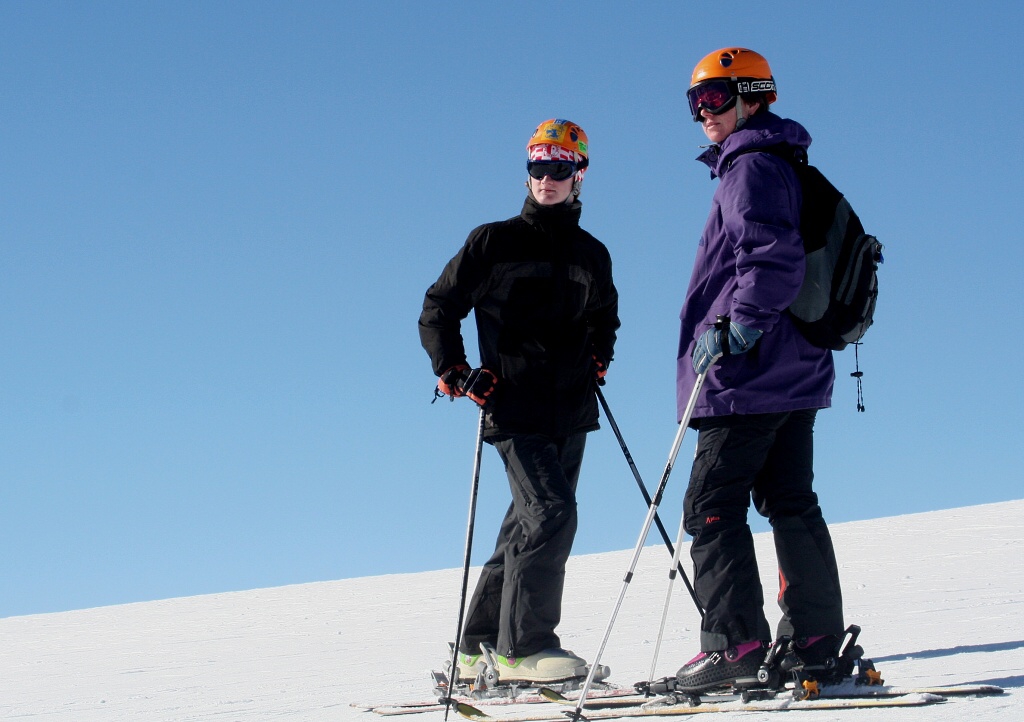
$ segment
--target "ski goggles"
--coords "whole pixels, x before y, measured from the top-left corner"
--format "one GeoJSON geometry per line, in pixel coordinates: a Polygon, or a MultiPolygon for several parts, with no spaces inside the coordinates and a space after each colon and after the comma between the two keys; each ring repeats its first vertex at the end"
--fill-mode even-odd
{"type": "Polygon", "coordinates": [[[571,161],[528,161],[527,166],[528,174],[533,178],[539,180],[547,176],[556,181],[563,181],[573,176],[577,171],[577,165],[571,161]]]}
{"type": "Polygon", "coordinates": [[[701,122],[701,111],[705,110],[714,115],[721,114],[734,107],[738,96],[735,92],[735,84],[725,80],[713,80],[701,84],[688,90],[687,96],[691,113],[695,122],[701,122]]]}
{"type": "Polygon", "coordinates": [[[701,111],[706,110],[713,115],[718,115],[734,107],[738,98],[742,95],[767,94],[774,94],[776,90],[774,79],[743,78],[738,80],[726,79],[709,80],[688,90],[687,95],[689,106],[695,122],[701,122],[701,111]]]}

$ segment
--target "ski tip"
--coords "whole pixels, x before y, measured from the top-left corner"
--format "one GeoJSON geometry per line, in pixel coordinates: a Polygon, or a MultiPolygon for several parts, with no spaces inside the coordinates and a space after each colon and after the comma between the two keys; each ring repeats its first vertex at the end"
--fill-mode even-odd
{"type": "Polygon", "coordinates": [[[548,687],[540,687],[538,690],[538,694],[550,701],[554,702],[563,703],[569,700],[559,692],[548,687]]]}
{"type": "Polygon", "coordinates": [[[984,685],[979,685],[978,694],[989,695],[999,695],[1004,694],[1005,690],[1001,687],[997,685],[983,684],[984,685]]]}
{"type": "Polygon", "coordinates": [[[470,720],[484,720],[491,719],[490,715],[475,707],[466,703],[455,700],[452,700],[452,706],[458,715],[470,720]]]}

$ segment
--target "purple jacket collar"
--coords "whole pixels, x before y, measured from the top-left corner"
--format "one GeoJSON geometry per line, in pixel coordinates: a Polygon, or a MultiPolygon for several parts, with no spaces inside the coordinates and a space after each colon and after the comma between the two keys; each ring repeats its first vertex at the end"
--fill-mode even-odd
{"type": "Polygon", "coordinates": [[[811,136],[803,126],[795,121],[782,118],[769,112],[756,115],[749,118],[742,128],[729,135],[721,144],[712,145],[696,158],[710,167],[712,178],[720,177],[737,154],[754,149],[783,144],[807,149],[812,141],[811,136]]]}

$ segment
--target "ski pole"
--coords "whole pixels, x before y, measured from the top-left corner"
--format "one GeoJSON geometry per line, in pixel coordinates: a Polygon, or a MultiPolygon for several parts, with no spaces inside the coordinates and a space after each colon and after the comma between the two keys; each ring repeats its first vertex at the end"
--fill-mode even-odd
{"type": "Polygon", "coordinates": [[[616,618],[624,599],[626,592],[663,495],[680,447],[707,373],[706,370],[698,375],[669,454],[668,460],[655,494],[651,503],[628,569],[601,644],[584,684],[574,710],[565,714],[575,721],[583,720],[582,710],[612,630],[616,618]]]}
{"type": "Polygon", "coordinates": [[[464,620],[475,520],[475,515],[479,485],[485,418],[485,410],[481,408],[479,414],[479,419],[474,458],[465,546],[463,571],[457,627],[451,662],[448,694],[445,699],[445,721],[447,721],[455,686],[458,681],[458,657],[464,620]]]}
{"type": "MultiPolygon", "coordinates": [[[[660,648],[664,635],[671,598],[676,567],[679,563],[679,550],[682,545],[683,536],[685,531],[685,514],[680,519],[680,525],[676,545],[676,550],[673,555],[672,566],[669,573],[669,582],[658,635],[656,641],[650,673],[648,678],[649,682],[653,682],[660,652],[660,648]]],[[[696,600],[695,593],[688,583],[688,588],[696,600]]]]}
{"type": "MultiPolygon", "coordinates": [[[[597,395],[607,419],[616,437],[645,501],[649,507],[652,503],[652,500],[627,447],[625,441],[613,416],[603,393],[598,386],[597,395]]],[[[655,514],[654,521],[670,554],[671,554],[680,574],[699,613],[703,617],[704,611],[688,578],[675,552],[675,548],[659,515],[655,514]]]]}
{"type": "MultiPolygon", "coordinates": [[[[665,630],[672,594],[673,587],[685,530],[685,510],[681,516],[673,559],[669,571],[669,580],[663,612],[654,650],[650,674],[647,682],[653,682],[665,630]]],[[[715,327],[724,335],[728,334],[730,319],[726,316],[719,315],[716,320],[715,327]]],[[[725,349],[729,348],[727,335],[722,341],[722,345],[725,349]]],[[[688,584],[691,594],[696,599],[695,593],[688,584]]]]}

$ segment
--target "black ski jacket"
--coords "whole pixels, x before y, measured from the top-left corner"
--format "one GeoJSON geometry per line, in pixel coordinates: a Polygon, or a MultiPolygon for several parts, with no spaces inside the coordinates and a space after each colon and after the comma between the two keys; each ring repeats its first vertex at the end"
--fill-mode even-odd
{"type": "Polygon", "coordinates": [[[593,356],[606,365],[612,360],[618,322],[618,294],[613,283],[611,259],[605,246],[579,226],[582,204],[543,206],[528,196],[520,216],[474,228],[462,249],[451,259],[436,282],[427,291],[419,321],[420,339],[438,376],[454,365],[468,363],[460,323],[474,309],[481,365],[496,373],[499,379],[485,420],[485,437],[491,440],[510,434],[537,433],[557,438],[598,428],[593,356]]]}

